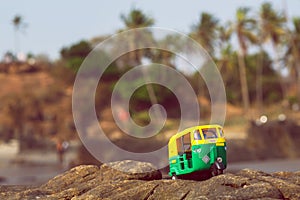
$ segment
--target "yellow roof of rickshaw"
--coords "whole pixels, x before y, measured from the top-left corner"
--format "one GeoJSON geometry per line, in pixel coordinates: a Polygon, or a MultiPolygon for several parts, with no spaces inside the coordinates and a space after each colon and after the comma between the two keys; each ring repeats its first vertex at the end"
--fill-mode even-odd
{"type": "Polygon", "coordinates": [[[196,129],[200,129],[215,128],[221,128],[222,130],[222,126],[215,124],[212,124],[208,125],[204,125],[194,126],[186,129],[182,131],[177,133],[170,138],[169,143],[186,134],[187,133],[192,131],[196,129]]]}

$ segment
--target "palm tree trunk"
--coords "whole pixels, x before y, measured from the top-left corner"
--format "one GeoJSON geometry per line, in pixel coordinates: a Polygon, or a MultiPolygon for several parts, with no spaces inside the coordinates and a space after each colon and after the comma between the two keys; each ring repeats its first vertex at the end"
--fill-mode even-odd
{"type": "MultiPolygon", "coordinates": [[[[280,56],[279,49],[278,50],[277,45],[273,42],[272,44],[273,48],[275,51],[275,68],[277,68],[277,70],[280,70],[280,58],[279,54],[280,56]]],[[[287,100],[287,94],[285,84],[281,74],[279,73],[281,72],[278,72],[279,80],[281,86],[283,99],[284,101],[287,100]]]]}
{"type": "Polygon", "coordinates": [[[298,51],[295,56],[296,63],[295,65],[297,76],[297,96],[298,102],[300,105],[300,61],[298,51]]]}
{"type": "Polygon", "coordinates": [[[297,73],[297,90],[298,104],[300,104],[300,66],[298,63],[296,67],[297,73]]]}
{"type": "Polygon", "coordinates": [[[19,39],[18,31],[15,27],[14,36],[15,50],[15,56],[18,60],[18,55],[20,52],[20,46],[19,48],[20,44],[19,39]]]}
{"type": "Polygon", "coordinates": [[[292,53],[293,56],[295,61],[295,67],[297,82],[297,92],[298,102],[300,105],[300,53],[294,40],[291,40],[291,45],[293,50],[292,53]]]}
{"type": "Polygon", "coordinates": [[[248,87],[246,74],[246,70],[245,59],[243,53],[239,53],[238,56],[239,70],[241,86],[242,97],[244,109],[245,114],[246,113],[248,113],[249,107],[249,92],[248,87]]]}
{"type": "Polygon", "coordinates": [[[129,39],[129,50],[130,48],[129,57],[129,64],[133,66],[133,68],[136,64],[136,52],[137,54],[135,39],[135,35],[131,35],[133,36],[129,39]]]}
{"type": "Polygon", "coordinates": [[[262,79],[264,60],[263,49],[261,44],[260,47],[260,52],[258,56],[258,62],[257,69],[256,73],[257,71],[256,77],[257,75],[256,88],[256,99],[258,110],[260,113],[258,114],[262,114],[263,110],[263,92],[262,79]]]}
{"type": "MultiPolygon", "coordinates": [[[[153,85],[148,84],[151,82],[151,81],[148,75],[147,76],[147,72],[142,69],[143,77],[144,75],[144,80],[145,80],[147,84],[146,83],[146,87],[152,106],[154,105],[158,105],[158,101],[155,94],[154,90],[153,85]]],[[[155,116],[156,115],[154,119],[156,124],[160,122],[162,118],[162,114],[160,110],[159,109],[155,109],[154,112],[155,116]]]]}

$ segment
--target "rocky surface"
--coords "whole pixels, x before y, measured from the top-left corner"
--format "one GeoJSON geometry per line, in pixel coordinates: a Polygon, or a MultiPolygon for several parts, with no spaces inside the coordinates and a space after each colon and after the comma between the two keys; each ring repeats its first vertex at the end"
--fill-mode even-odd
{"type": "Polygon", "coordinates": [[[227,173],[209,179],[204,181],[180,180],[161,179],[161,173],[153,168],[151,164],[132,161],[122,161],[120,162],[106,164],[99,167],[94,165],[84,165],[76,167],[50,180],[43,185],[35,187],[21,186],[0,186],[0,199],[70,199],[75,200],[98,199],[197,199],[300,199],[300,172],[280,172],[269,174],[259,171],[247,169],[242,170],[235,174],[227,173]],[[129,168],[129,173],[123,172],[129,168]],[[114,168],[108,167],[113,166],[114,168]]]}

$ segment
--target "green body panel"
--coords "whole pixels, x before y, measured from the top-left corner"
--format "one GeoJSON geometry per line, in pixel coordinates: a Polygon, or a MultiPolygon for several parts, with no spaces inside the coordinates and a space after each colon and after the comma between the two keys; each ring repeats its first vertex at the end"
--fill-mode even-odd
{"type": "Polygon", "coordinates": [[[221,157],[222,159],[223,165],[224,163],[225,169],[227,166],[227,158],[226,154],[227,156],[226,151],[226,144],[225,142],[225,146],[218,146],[216,147],[218,155],[217,157],[221,157]]]}
{"type": "Polygon", "coordinates": [[[192,146],[192,151],[179,155],[169,158],[170,170],[169,175],[172,176],[172,174],[181,175],[204,170],[209,170],[212,165],[216,161],[217,157],[221,157],[226,168],[227,164],[226,151],[226,143],[222,146],[218,146],[217,147],[215,143],[211,143],[209,144],[204,144],[192,146]]]}

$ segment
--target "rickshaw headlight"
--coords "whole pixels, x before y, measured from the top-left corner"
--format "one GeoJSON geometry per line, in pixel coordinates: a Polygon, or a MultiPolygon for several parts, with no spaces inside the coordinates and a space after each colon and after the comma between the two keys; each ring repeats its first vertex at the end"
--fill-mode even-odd
{"type": "Polygon", "coordinates": [[[217,160],[217,162],[221,163],[222,162],[222,158],[220,157],[218,157],[217,160]]]}

